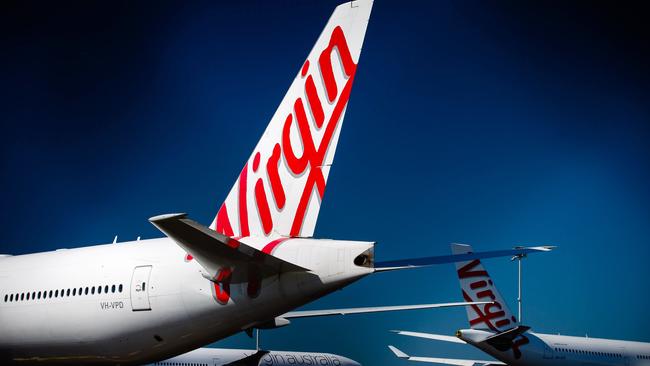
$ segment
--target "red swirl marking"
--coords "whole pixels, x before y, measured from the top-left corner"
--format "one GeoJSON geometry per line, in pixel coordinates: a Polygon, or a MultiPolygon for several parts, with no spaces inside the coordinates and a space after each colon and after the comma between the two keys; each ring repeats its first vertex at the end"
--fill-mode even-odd
{"type": "Polygon", "coordinates": [[[253,163],[253,171],[256,172],[259,166],[260,160],[260,154],[258,151],[255,155],[253,163]]]}
{"type": "Polygon", "coordinates": [[[259,178],[256,183],[255,188],[255,194],[256,202],[263,227],[264,232],[267,236],[270,233],[273,227],[273,223],[263,183],[261,178],[259,178]]]}
{"type": "Polygon", "coordinates": [[[283,210],[285,203],[285,196],[284,189],[281,182],[278,170],[278,166],[281,154],[281,149],[280,145],[276,143],[273,150],[272,154],[267,163],[267,171],[269,178],[273,195],[278,208],[283,210]]]}
{"type": "Polygon", "coordinates": [[[223,203],[218,212],[217,217],[215,231],[228,236],[233,236],[234,234],[228,215],[225,203],[223,203]]]}
{"type": "Polygon", "coordinates": [[[275,248],[281,244],[289,239],[290,238],[281,238],[274,240],[269,243],[265,246],[263,247],[262,252],[268,254],[272,254],[275,248]]]}
{"type": "Polygon", "coordinates": [[[480,260],[475,259],[465,265],[458,270],[458,275],[460,279],[463,279],[473,277],[489,277],[487,271],[483,270],[477,270],[473,271],[473,269],[481,264],[480,260]]]}
{"type": "Polygon", "coordinates": [[[248,163],[246,163],[240,175],[239,182],[239,211],[240,231],[242,237],[246,237],[250,235],[248,222],[247,201],[247,177],[248,163]]]}
{"type": "Polygon", "coordinates": [[[320,168],[325,157],[331,139],[335,131],[341,115],[348,101],[354,76],[353,74],[349,79],[335,107],[331,117],[327,125],[322,141],[317,151],[311,155],[310,164],[311,168],[294,219],[290,233],[291,236],[298,236],[300,232],[311,193],[316,185],[321,200],[325,189],[325,181],[320,168]]]}
{"type": "MultiPolygon", "coordinates": [[[[323,107],[317,92],[314,80],[311,74],[307,79],[305,85],[305,90],[312,115],[314,119],[315,124],[317,128],[321,128],[324,121],[324,114],[323,107]]],[[[303,71],[302,76],[304,77],[306,73],[305,67],[303,67],[303,71]]],[[[308,68],[310,63],[306,62],[305,66],[308,68]]]]}
{"type": "Polygon", "coordinates": [[[309,60],[306,60],[301,70],[301,76],[304,77],[307,73],[310,65],[309,60]]]}
{"type": "MultiPolygon", "coordinates": [[[[304,172],[309,161],[309,158],[314,149],[311,137],[309,126],[305,124],[306,118],[301,119],[297,117],[298,127],[301,139],[301,140],[307,144],[303,144],[303,152],[301,157],[296,157],[291,144],[290,134],[290,130],[293,119],[293,115],[289,114],[286,119],[283,127],[282,142],[283,152],[289,168],[294,174],[299,174],[304,172]],[[308,143],[311,141],[311,145],[308,143]]],[[[300,97],[295,103],[294,108],[298,110],[297,115],[302,111],[302,115],[305,116],[300,97]]]]}
{"type": "Polygon", "coordinates": [[[223,305],[227,304],[230,298],[230,284],[232,273],[232,269],[228,268],[223,268],[218,271],[214,284],[215,298],[219,304],[223,305]]]}
{"type": "MultiPolygon", "coordinates": [[[[332,51],[336,46],[345,73],[347,76],[352,77],[356,70],[356,65],[353,60],[346,41],[345,36],[341,27],[337,26],[332,33],[328,47],[322,52],[319,58],[319,64],[325,85],[328,97],[330,102],[334,102],[337,96],[337,86],[332,67],[331,56],[332,51]]],[[[346,103],[348,98],[343,98],[343,94],[340,99],[345,99],[346,103]]],[[[351,84],[349,80],[347,85],[351,84]]]]}
{"type": "MultiPolygon", "coordinates": [[[[478,305],[471,305],[472,309],[476,312],[478,318],[472,319],[469,322],[471,327],[477,324],[484,323],[490,329],[496,332],[500,331],[492,324],[491,320],[496,317],[498,318],[505,314],[499,314],[499,316],[496,316],[496,314],[485,314],[478,305]]],[[[465,301],[470,302],[475,302],[474,301],[463,289],[462,294],[465,301]]]]}

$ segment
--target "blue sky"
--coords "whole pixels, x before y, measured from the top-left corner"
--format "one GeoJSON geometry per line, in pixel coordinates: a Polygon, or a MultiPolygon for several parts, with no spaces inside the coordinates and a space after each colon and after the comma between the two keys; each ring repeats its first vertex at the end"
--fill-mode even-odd
{"type": "MultiPolygon", "coordinates": [[[[462,1],[410,2],[376,1],[316,231],[316,236],[377,241],[378,261],[449,253],[449,242],[466,242],[483,251],[525,244],[554,244],[558,251],[526,260],[524,319],[535,331],[650,341],[650,297],[648,293],[650,246],[650,80],[646,22],[641,9],[596,3],[582,4],[462,1]]],[[[26,2],[3,4],[0,43],[5,52],[0,63],[2,126],[0,198],[2,226],[0,252],[18,254],[111,242],[115,234],[122,240],[161,236],[146,218],[160,213],[183,212],[208,225],[337,2],[196,2],[186,3],[151,3],[38,4],[26,2]]],[[[410,313],[296,321],[289,327],[263,333],[263,345],[275,349],[337,352],[368,364],[404,364],[394,359],[384,345],[392,343],[410,353],[433,356],[481,357],[480,353],[465,347],[411,339],[387,333],[390,328],[451,334],[467,324],[463,309],[445,309],[410,313]]],[[[452,265],[373,276],[312,304],[312,308],[457,301],[461,298],[452,265]]],[[[515,309],[516,266],[503,258],[485,262],[505,298],[515,309]]],[[[216,344],[225,347],[251,347],[255,344],[242,334],[216,344]]]]}

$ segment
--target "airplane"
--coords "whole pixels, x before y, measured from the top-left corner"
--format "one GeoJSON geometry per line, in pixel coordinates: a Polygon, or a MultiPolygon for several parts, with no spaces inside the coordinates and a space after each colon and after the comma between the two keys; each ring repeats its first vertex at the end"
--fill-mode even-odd
{"type": "MultiPolygon", "coordinates": [[[[0,364],[139,364],[155,362],[196,349],[242,331],[276,328],[290,324],[291,311],[371,274],[471,259],[513,255],[547,251],[542,247],[520,248],[462,255],[449,255],[381,262],[375,262],[374,242],[312,238],[341,129],[373,4],[372,0],[359,0],[336,7],[271,120],[210,225],[205,226],[189,218],[187,214],[163,214],[149,219],[166,237],[14,256],[0,255],[0,364]]],[[[312,316],[331,315],[331,310],[312,311],[312,316]]]]}
{"type": "MultiPolygon", "coordinates": [[[[461,287],[462,296],[466,300],[479,299],[493,302],[482,305],[474,305],[466,308],[470,329],[457,330],[455,336],[405,331],[395,331],[402,335],[455,343],[470,344],[500,361],[471,360],[425,357],[412,357],[393,346],[388,347],[397,357],[412,361],[453,365],[482,366],[492,365],[561,366],[576,365],[627,366],[650,365],[650,343],[618,340],[545,334],[532,332],[530,327],[520,323],[510,310],[479,259],[455,263],[461,287]]],[[[472,253],[472,246],[461,244],[452,244],[452,253],[458,254],[472,253]]]]}
{"type": "Polygon", "coordinates": [[[165,360],[152,363],[147,366],[256,366],[260,365],[269,366],[321,365],[324,366],[361,366],[359,363],[346,357],[334,354],[327,353],[255,350],[235,349],[202,348],[165,360]]]}

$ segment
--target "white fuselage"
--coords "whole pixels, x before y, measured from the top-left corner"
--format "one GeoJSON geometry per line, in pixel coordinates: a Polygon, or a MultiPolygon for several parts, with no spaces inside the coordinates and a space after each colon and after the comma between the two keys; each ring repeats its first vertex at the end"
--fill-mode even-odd
{"type": "Polygon", "coordinates": [[[157,366],[199,365],[204,366],[246,365],[283,366],[309,365],[320,366],[361,366],[357,362],[348,358],[338,355],[326,353],[302,352],[276,351],[263,351],[232,349],[202,348],[162,361],[156,362],[150,365],[157,366]]]}
{"type": "Polygon", "coordinates": [[[475,346],[508,365],[527,366],[566,366],[577,365],[622,366],[650,365],[650,343],[594,338],[555,335],[527,332],[516,338],[513,343],[514,347],[501,352],[485,342],[476,342],[475,340],[484,339],[487,332],[478,330],[459,330],[460,338],[475,346]]]}
{"type": "MultiPolygon", "coordinates": [[[[310,269],[310,272],[291,272],[264,278],[259,291],[251,295],[247,283],[216,284],[204,277],[203,269],[169,238],[162,238],[0,258],[0,362],[35,363],[33,362],[137,364],[157,361],[192,350],[228,336],[275,317],[344,286],[372,272],[371,268],[354,266],[353,261],[356,255],[372,247],[372,243],[306,239],[291,239],[276,248],[274,255],[310,269]]],[[[262,238],[242,238],[241,242],[257,248],[263,247],[269,240],[262,238]]]]}

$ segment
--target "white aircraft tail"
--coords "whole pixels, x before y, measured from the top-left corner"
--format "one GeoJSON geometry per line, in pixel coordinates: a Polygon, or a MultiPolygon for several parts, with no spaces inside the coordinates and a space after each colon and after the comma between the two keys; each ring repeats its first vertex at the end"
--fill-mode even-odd
{"type": "Polygon", "coordinates": [[[332,165],[345,112],[356,70],[373,2],[369,0],[357,0],[337,7],[296,76],[226,199],[220,207],[210,228],[222,234],[232,237],[265,236],[309,237],[313,235],[328,176],[332,165]]]}
{"type": "MultiPolygon", "coordinates": [[[[467,307],[467,314],[470,326],[473,329],[493,331],[499,333],[514,327],[518,325],[515,317],[498,291],[492,280],[479,259],[469,261],[456,263],[456,267],[464,300],[469,302],[478,301],[492,301],[492,303],[467,307]]],[[[472,252],[472,247],[464,244],[452,244],[452,254],[463,254],[472,252]]]]}

